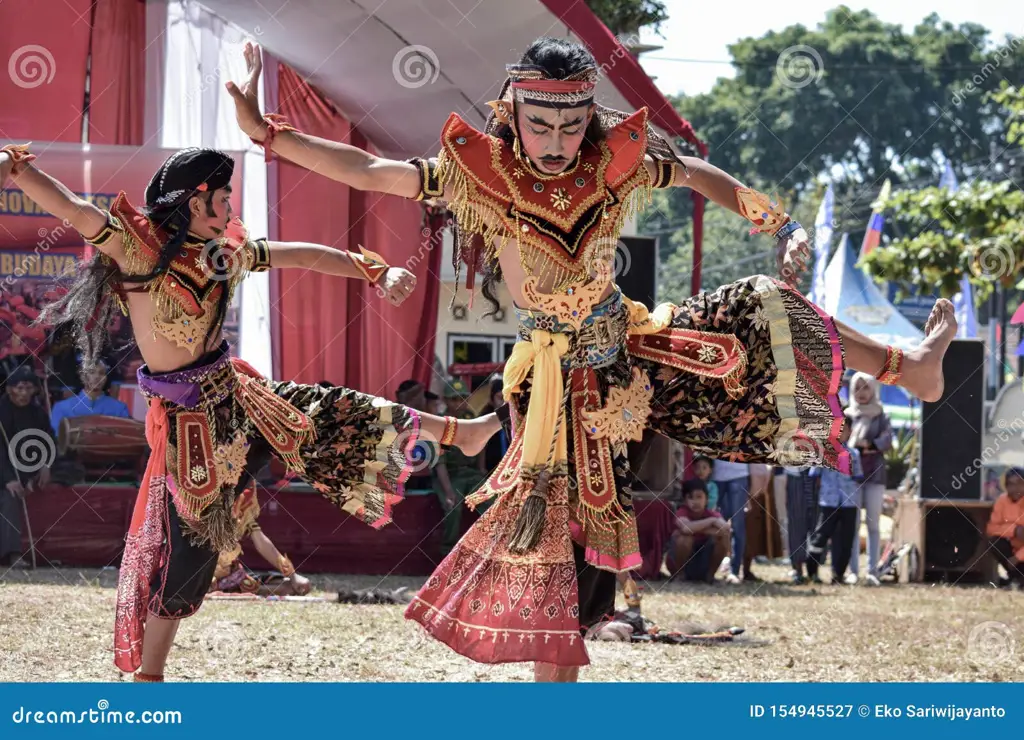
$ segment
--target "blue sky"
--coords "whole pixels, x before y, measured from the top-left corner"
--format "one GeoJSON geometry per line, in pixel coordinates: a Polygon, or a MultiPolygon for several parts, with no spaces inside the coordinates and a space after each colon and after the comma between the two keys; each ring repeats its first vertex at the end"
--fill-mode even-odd
{"type": "MultiPolygon", "coordinates": [[[[798,22],[812,28],[823,20],[827,10],[840,4],[839,0],[785,0],[773,3],[749,0],[698,2],[691,0],[665,0],[670,18],[661,28],[662,38],[650,33],[644,33],[643,41],[663,45],[663,49],[643,55],[641,60],[646,71],[657,78],[657,83],[666,94],[686,93],[691,95],[709,91],[718,77],[733,76],[732,66],[722,63],[730,59],[727,46],[742,37],[760,36],[769,30],[778,30],[798,22]],[[669,61],[671,59],[700,60],[694,61],[669,61]]],[[[1005,35],[1024,36],[1024,2],[1009,0],[988,0],[984,3],[961,0],[870,0],[859,2],[852,1],[845,3],[854,10],[869,9],[885,21],[900,24],[910,28],[933,11],[952,23],[975,22],[988,28],[1000,41],[1005,35]]]]}

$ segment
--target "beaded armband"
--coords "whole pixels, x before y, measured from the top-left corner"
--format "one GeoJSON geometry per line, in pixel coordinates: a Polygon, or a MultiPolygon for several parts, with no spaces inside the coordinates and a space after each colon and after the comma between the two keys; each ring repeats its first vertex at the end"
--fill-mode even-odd
{"type": "Polygon", "coordinates": [[[30,144],[24,144],[20,145],[12,144],[1,147],[0,151],[9,155],[14,163],[11,172],[12,175],[18,175],[22,170],[24,165],[36,159],[36,155],[30,153],[29,148],[30,144]]]}
{"type": "Polygon", "coordinates": [[[903,350],[887,345],[885,361],[881,370],[876,376],[880,383],[888,385],[895,385],[900,382],[902,375],[902,369],[904,358],[904,354],[903,350]]]}
{"type": "Polygon", "coordinates": [[[249,242],[248,246],[251,252],[251,264],[248,269],[249,272],[263,272],[268,271],[271,267],[270,251],[267,239],[258,239],[249,242]]]}
{"type": "Polygon", "coordinates": [[[390,267],[381,256],[361,246],[359,247],[361,254],[349,253],[353,262],[356,267],[370,284],[375,285],[379,282],[390,267]]]}
{"type": "Polygon", "coordinates": [[[279,132],[286,131],[297,131],[299,130],[287,123],[283,116],[276,114],[269,114],[264,117],[264,122],[268,128],[266,136],[263,141],[258,141],[250,136],[250,140],[256,145],[264,149],[265,157],[265,162],[270,163],[273,157],[272,148],[273,139],[279,132]]]}
{"type": "Polygon", "coordinates": [[[433,159],[413,158],[406,161],[417,167],[420,177],[420,187],[419,192],[414,198],[414,200],[421,201],[443,196],[444,188],[437,175],[437,162],[433,159]]]}
{"type": "Polygon", "coordinates": [[[457,434],[458,426],[458,421],[455,417],[447,416],[445,418],[445,425],[442,437],[439,442],[441,446],[450,446],[453,444],[457,434]]]}
{"type": "Polygon", "coordinates": [[[85,243],[100,249],[105,245],[113,238],[124,231],[124,227],[118,218],[107,212],[106,217],[107,220],[105,226],[94,236],[90,238],[84,238],[85,243]]]}
{"type": "Polygon", "coordinates": [[[752,233],[767,233],[774,236],[790,221],[790,217],[786,214],[782,203],[773,200],[767,195],[753,189],[738,187],[735,190],[737,201],[741,215],[753,224],[752,233]]]}
{"type": "Polygon", "coordinates": [[[674,163],[662,160],[655,160],[654,163],[657,169],[657,174],[652,183],[652,188],[657,189],[663,189],[672,187],[674,183],[675,171],[674,163]]]}

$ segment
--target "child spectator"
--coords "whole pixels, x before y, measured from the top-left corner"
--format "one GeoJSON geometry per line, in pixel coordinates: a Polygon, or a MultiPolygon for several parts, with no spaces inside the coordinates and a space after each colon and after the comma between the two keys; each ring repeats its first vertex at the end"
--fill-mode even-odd
{"type": "Polygon", "coordinates": [[[696,456],[693,461],[693,471],[696,478],[704,483],[707,494],[707,508],[713,511],[717,511],[719,494],[717,484],[711,480],[714,466],[714,462],[711,458],[704,456],[696,456]]]}
{"type": "Polygon", "coordinates": [[[851,476],[829,469],[820,469],[819,512],[818,519],[808,550],[807,570],[812,582],[821,583],[818,573],[819,567],[823,564],[830,539],[834,538],[832,583],[842,583],[851,556],[853,541],[853,529],[856,525],[860,504],[860,483],[863,479],[859,451],[847,446],[850,436],[850,425],[845,425],[839,441],[850,454],[851,476]]]}
{"type": "Polygon", "coordinates": [[[994,504],[986,530],[997,559],[1007,571],[1012,587],[1019,589],[1024,589],[1024,510],[1024,468],[1009,468],[1002,477],[1001,482],[1002,493],[994,504]]]}
{"type": "Polygon", "coordinates": [[[673,578],[679,577],[689,581],[713,583],[716,572],[728,551],[730,543],[730,527],[719,512],[710,510],[708,506],[706,487],[702,481],[696,479],[684,482],[683,504],[677,511],[676,529],[670,540],[666,564],[673,578]]]}

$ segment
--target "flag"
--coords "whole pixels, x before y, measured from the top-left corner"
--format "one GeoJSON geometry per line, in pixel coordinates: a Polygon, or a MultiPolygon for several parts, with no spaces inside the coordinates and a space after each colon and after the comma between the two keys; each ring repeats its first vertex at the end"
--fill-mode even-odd
{"type": "Polygon", "coordinates": [[[973,297],[973,291],[967,273],[961,279],[961,289],[952,299],[955,315],[958,325],[957,338],[977,338],[977,325],[973,297]]]}
{"type": "MultiPolygon", "coordinates": [[[[962,277],[960,283],[960,291],[952,297],[956,319],[958,324],[957,338],[977,338],[977,326],[972,287],[966,272],[962,277]]],[[[954,193],[958,188],[958,181],[949,159],[947,159],[943,173],[940,178],[939,187],[954,193]]]]}
{"type": "MultiPolygon", "coordinates": [[[[884,224],[883,205],[877,210],[873,211],[862,244],[860,255],[863,258],[879,245],[884,224]]],[[[891,183],[889,179],[886,179],[880,191],[878,199],[884,203],[889,197],[891,189],[891,183]]]]}
{"type": "Polygon", "coordinates": [[[816,217],[814,229],[814,240],[815,262],[813,280],[809,298],[812,303],[820,306],[824,305],[825,295],[825,274],[828,262],[830,243],[833,235],[834,209],[834,195],[831,182],[825,193],[816,217]]]}
{"type": "Polygon", "coordinates": [[[943,173],[940,178],[939,187],[947,189],[951,193],[958,190],[958,181],[950,162],[947,158],[943,173]]]}

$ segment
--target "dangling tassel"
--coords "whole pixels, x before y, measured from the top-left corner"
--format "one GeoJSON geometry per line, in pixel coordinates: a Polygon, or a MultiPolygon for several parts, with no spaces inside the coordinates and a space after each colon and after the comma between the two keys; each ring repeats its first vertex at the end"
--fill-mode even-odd
{"type": "Polygon", "coordinates": [[[547,492],[550,480],[550,471],[544,470],[538,476],[529,495],[524,502],[517,518],[509,544],[509,551],[514,554],[524,554],[536,547],[540,540],[546,518],[547,492]]]}

